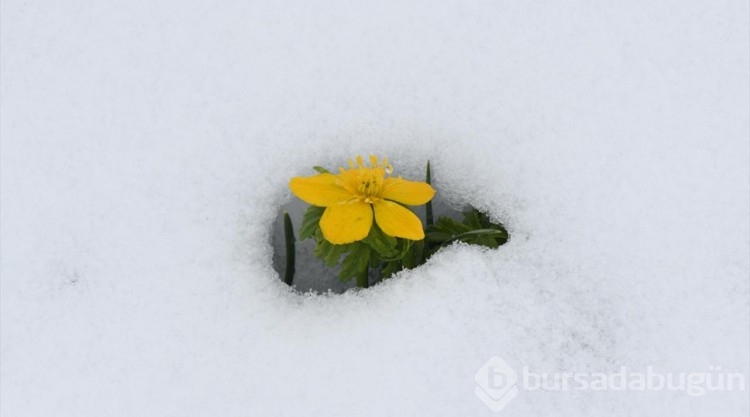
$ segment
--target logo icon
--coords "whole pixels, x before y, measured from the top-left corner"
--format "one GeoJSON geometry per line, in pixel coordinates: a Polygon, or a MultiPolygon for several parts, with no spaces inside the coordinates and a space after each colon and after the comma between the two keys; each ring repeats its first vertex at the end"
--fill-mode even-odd
{"type": "Polygon", "coordinates": [[[516,372],[500,357],[494,356],[483,366],[479,370],[474,377],[477,384],[475,388],[475,393],[489,408],[495,412],[501,411],[518,393],[518,389],[515,385],[518,379],[516,372]]]}

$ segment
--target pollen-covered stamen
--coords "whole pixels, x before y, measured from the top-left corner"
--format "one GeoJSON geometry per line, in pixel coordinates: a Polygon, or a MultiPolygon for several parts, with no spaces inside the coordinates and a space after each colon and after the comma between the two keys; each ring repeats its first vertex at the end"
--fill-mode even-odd
{"type": "Polygon", "coordinates": [[[366,165],[362,156],[358,156],[353,160],[349,160],[349,170],[340,166],[337,184],[353,195],[352,201],[360,201],[372,204],[381,199],[383,183],[386,177],[392,172],[393,168],[386,159],[380,160],[372,154],[369,158],[369,166],[366,165]]]}
{"type": "Polygon", "coordinates": [[[383,176],[380,169],[361,169],[357,179],[357,194],[364,197],[374,197],[379,195],[382,186],[383,176]]]}

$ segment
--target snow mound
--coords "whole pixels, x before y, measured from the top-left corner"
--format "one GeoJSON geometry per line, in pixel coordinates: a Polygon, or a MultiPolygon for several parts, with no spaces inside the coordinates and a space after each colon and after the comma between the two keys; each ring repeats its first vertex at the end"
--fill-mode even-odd
{"type": "MultiPolygon", "coordinates": [[[[11,416],[150,415],[495,415],[474,393],[476,372],[495,355],[517,372],[615,373],[624,365],[632,372],[708,373],[712,366],[750,378],[749,339],[750,204],[747,5],[740,2],[673,2],[529,4],[494,1],[359,5],[345,2],[118,2],[86,5],[42,0],[2,4],[0,258],[0,413],[11,416]],[[338,295],[298,295],[283,284],[272,266],[272,231],[279,208],[290,201],[288,178],[308,174],[312,165],[337,166],[355,154],[385,154],[404,177],[420,177],[427,158],[435,168],[435,185],[447,202],[472,204],[507,225],[513,239],[496,251],[457,244],[443,250],[419,270],[407,271],[369,290],[338,295]]],[[[528,390],[519,383],[520,392],[503,411],[509,415],[748,415],[748,390],[709,391],[697,397],[680,390],[528,390]]]]}

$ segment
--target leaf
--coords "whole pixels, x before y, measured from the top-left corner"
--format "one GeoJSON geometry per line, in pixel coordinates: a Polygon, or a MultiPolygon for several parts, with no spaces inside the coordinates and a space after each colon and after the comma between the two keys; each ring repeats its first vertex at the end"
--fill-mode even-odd
{"type": "Polygon", "coordinates": [[[441,216],[434,225],[427,227],[426,232],[426,238],[432,241],[439,242],[445,241],[453,239],[457,235],[470,231],[470,227],[446,216],[441,216]]]}
{"type": "MultiPolygon", "coordinates": [[[[473,228],[477,229],[481,228],[486,229],[492,229],[499,230],[503,232],[507,235],[507,232],[504,226],[500,223],[494,223],[490,221],[489,216],[485,213],[478,210],[472,207],[471,209],[464,213],[464,221],[467,225],[469,221],[470,222],[475,225],[479,226],[473,228]]],[[[507,241],[507,236],[506,237],[505,242],[499,243],[502,244],[507,241]]]]}
{"type": "Polygon", "coordinates": [[[343,261],[339,277],[344,282],[348,281],[357,276],[367,269],[370,258],[370,252],[372,249],[367,245],[360,242],[358,242],[348,245],[341,245],[344,246],[351,246],[351,250],[343,261]]]}
{"type": "Polygon", "coordinates": [[[408,239],[404,239],[398,238],[398,247],[394,251],[392,256],[381,256],[381,260],[388,262],[403,259],[408,253],[412,245],[412,241],[408,239]]]}
{"type": "Polygon", "coordinates": [[[507,232],[502,231],[494,229],[480,229],[476,230],[472,230],[461,234],[454,237],[445,243],[449,243],[456,240],[460,240],[465,241],[469,243],[477,243],[485,238],[507,238],[507,232]]]}
{"type": "Polygon", "coordinates": [[[489,216],[485,213],[479,211],[475,209],[472,209],[477,212],[477,216],[480,224],[482,228],[487,229],[495,229],[503,233],[492,238],[495,246],[487,245],[488,246],[495,248],[506,243],[509,238],[509,234],[505,227],[500,223],[494,223],[489,220],[489,216]]]}
{"type": "Polygon", "coordinates": [[[480,220],[480,213],[476,208],[472,208],[464,213],[464,218],[463,223],[468,226],[472,229],[479,229],[484,228],[480,220]]]}
{"type": "Polygon", "coordinates": [[[283,218],[286,254],[286,264],[284,281],[287,285],[292,286],[295,272],[295,255],[296,251],[295,246],[295,240],[291,218],[288,212],[284,212],[283,218]]]}
{"type": "Polygon", "coordinates": [[[426,231],[426,239],[430,242],[434,242],[438,245],[428,247],[428,256],[441,247],[449,244],[457,240],[472,244],[495,248],[507,242],[509,236],[507,231],[502,224],[494,223],[491,222],[488,215],[472,207],[464,213],[463,223],[444,216],[439,218],[435,225],[428,227],[426,231]]]}
{"type": "Polygon", "coordinates": [[[409,245],[408,250],[403,253],[402,259],[402,263],[405,269],[411,269],[421,264],[422,260],[422,253],[424,246],[424,240],[409,245]]]}
{"type": "Polygon", "coordinates": [[[318,172],[322,174],[324,173],[331,174],[331,172],[325,168],[320,166],[314,166],[313,169],[318,172]]]}
{"type": "Polygon", "coordinates": [[[320,207],[310,205],[304,213],[302,223],[300,227],[299,240],[301,241],[309,238],[314,236],[316,230],[319,230],[319,225],[320,219],[325,211],[325,207],[320,207]]]}
{"type": "Polygon", "coordinates": [[[440,242],[445,241],[452,239],[454,235],[453,233],[436,231],[432,230],[428,230],[426,233],[426,239],[430,241],[436,242],[440,242]]]}
{"type": "Polygon", "coordinates": [[[338,264],[339,258],[345,253],[351,249],[351,244],[343,245],[335,245],[324,239],[320,239],[317,243],[314,253],[315,256],[323,260],[327,266],[332,267],[338,264]]]}
{"type": "Polygon", "coordinates": [[[386,235],[374,221],[368,236],[361,241],[368,245],[379,254],[383,258],[393,257],[398,253],[396,247],[397,249],[398,240],[394,237],[386,235]]]}
{"type": "MultiPolygon", "coordinates": [[[[432,201],[432,199],[426,203],[425,207],[426,221],[426,226],[430,226],[434,224],[432,201]]],[[[425,182],[429,185],[431,185],[431,167],[429,159],[426,168],[426,177],[425,182]]]]}
{"type": "Polygon", "coordinates": [[[390,278],[397,272],[403,269],[401,261],[393,261],[385,264],[385,266],[381,269],[380,274],[382,279],[386,279],[390,278]]]}

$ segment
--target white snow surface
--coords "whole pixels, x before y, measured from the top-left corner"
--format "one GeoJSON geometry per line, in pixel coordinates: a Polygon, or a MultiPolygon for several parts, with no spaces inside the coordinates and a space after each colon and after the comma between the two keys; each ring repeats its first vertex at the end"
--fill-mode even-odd
{"type": "Polygon", "coordinates": [[[746,416],[750,411],[750,323],[749,314],[750,228],[748,4],[742,1],[514,2],[501,0],[424,2],[266,1],[7,1],[2,2],[1,160],[0,413],[4,416],[457,416],[461,415],[566,416],[746,416]],[[463,245],[448,247],[423,266],[367,290],[339,295],[300,295],[284,285],[272,267],[271,232],[280,207],[293,199],[286,185],[292,176],[311,175],[311,165],[338,166],[356,154],[387,155],[401,176],[420,179],[426,159],[433,161],[436,189],[446,201],[477,206],[509,226],[511,241],[496,251],[463,245]],[[709,373],[709,365],[744,375],[746,388],[689,395],[684,391],[523,390],[497,415],[474,394],[476,371],[494,355],[502,358],[520,374],[525,365],[533,372],[640,372],[709,373]]]}

